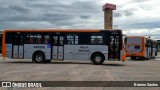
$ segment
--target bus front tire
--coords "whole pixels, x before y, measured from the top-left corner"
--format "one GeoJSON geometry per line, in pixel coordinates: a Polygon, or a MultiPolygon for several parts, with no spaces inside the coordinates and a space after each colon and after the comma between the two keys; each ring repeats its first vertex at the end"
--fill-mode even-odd
{"type": "Polygon", "coordinates": [[[36,52],[33,56],[32,61],[36,63],[45,63],[45,56],[43,52],[36,52]]]}
{"type": "Polygon", "coordinates": [[[102,64],[104,61],[104,56],[101,54],[99,53],[95,53],[97,54],[93,54],[91,60],[93,63],[93,64],[98,65],[102,64]]]}

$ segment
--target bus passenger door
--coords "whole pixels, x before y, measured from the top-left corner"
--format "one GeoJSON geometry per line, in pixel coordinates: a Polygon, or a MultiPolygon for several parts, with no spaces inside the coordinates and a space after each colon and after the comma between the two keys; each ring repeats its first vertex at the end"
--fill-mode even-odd
{"type": "Polygon", "coordinates": [[[23,35],[17,34],[13,36],[13,46],[12,57],[15,59],[17,59],[20,58],[18,59],[23,58],[23,49],[24,51],[23,46],[23,35]]]}
{"type": "Polygon", "coordinates": [[[108,60],[120,60],[120,36],[116,35],[114,35],[110,34],[109,39],[109,48],[108,52],[109,50],[108,56],[108,60]]]}
{"type": "Polygon", "coordinates": [[[53,35],[52,40],[52,58],[55,59],[63,60],[64,54],[63,56],[64,52],[64,37],[60,35],[53,35]]]}

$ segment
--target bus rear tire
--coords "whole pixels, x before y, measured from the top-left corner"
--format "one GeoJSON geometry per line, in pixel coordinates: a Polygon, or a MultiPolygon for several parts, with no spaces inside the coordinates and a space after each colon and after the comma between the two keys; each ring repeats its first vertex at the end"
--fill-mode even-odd
{"type": "Polygon", "coordinates": [[[45,56],[43,52],[36,52],[33,56],[32,61],[36,63],[45,63],[45,56]]]}
{"type": "Polygon", "coordinates": [[[136,57],[132,56],[131,57],[130,56],[131,60],[136,60],[136,57]]]}
{"type": "Polygon", "coordinates": [[[104,56],[103,55],[99,53],[95,53],[94,55],[93,53],[91,60],[93,63],[93,64],[98,65],[103,64],[104,60],[104,56]]]}

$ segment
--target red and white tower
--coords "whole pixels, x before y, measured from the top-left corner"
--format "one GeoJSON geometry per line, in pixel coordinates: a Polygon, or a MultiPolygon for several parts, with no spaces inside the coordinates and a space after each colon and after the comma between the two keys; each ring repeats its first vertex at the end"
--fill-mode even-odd
{"type": "Polygon", "coordinates": [[[112,14],[114,9],[115,11],[116,9],[116,5],[107,3],[103,6],[104,16],[104,29],[112,29],[113,25],[113,20],[112,17],[113,19],[113,14],[112,14]]]}

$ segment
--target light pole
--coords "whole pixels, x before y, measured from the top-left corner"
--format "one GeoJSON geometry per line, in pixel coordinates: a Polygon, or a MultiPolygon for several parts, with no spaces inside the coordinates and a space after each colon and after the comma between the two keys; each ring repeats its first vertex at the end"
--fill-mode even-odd
{"type": "Polygon", "coordinates": [[[114,29],[118,29],[118,25],[114,25],[114,29]]]}

